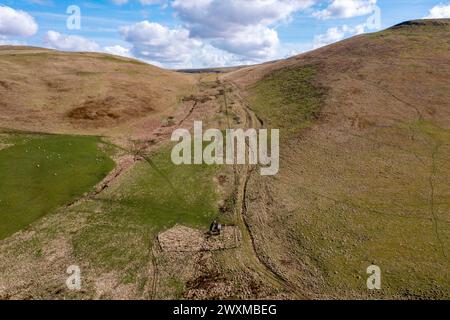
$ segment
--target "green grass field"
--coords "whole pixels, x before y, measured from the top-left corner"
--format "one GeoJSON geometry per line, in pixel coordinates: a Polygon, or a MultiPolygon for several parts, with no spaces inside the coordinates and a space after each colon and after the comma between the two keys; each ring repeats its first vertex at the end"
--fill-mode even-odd
{"type": "Polygon", "coordinates": [[[3,143],[7,143],[12,145],[0,151],[0,239],[5,238],[20,230],[59,207],[69,203],[78,197],[91,190],[94,185],[103,179],[114,166],[114,163],[105,152],[98,147],[100,139],[96,137],[53,135],[20,135],[13,134],[2,137],[3,143]]]}
{"type": "MultiPolygon", "coordinates": [[[[179,224],[192,227],[207,229],[212,220],[218,216],[217,195],[213,178],[218,171],[218,167],[203,165],[183,165],[177,166],[172,163],[170,156],[171,148],[165,147],[150,157],[151,163],[144,161],[139,163],[126,175],[106,192],[102,194],[93,204],[87,204],[101,207],[100,213],[91,216],[85,227],[75,237],[73,241],[75,256],[84,261],[89,261],[90,266],[110,271],[124,272],[123,282],[131,282],[136,281],[138,276],[146,272],[146,266],[150,258],[151,246],[158,233],[179,224]]],[[[89,210],[89,208],[79,208],[79,210],[89,210]]]]}

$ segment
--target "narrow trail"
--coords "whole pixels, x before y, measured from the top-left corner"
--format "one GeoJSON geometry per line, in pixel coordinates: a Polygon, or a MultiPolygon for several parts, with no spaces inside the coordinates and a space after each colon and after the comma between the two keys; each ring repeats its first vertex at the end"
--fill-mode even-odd
{"type": "Polygon", "coordinates": [[[155,300],[158,286],[159,276],[158,266],[156,256],[156,249],[154,245],[152,245],[149,251],[150,257],[151,270],[149,270],[149,276],[151,283],[150,287],[147,291],[150,300],[155,300]]]}
{"type": "Polygon", "coordinates": [[[195,101],[191,108],[189,110],[185,117],[179,121],[178,126],[181,126],[192,114],[196,108],[198,104],[198,101],[195,101]]]}
{"type": "MultiPolygon", "coordinates": [[[[244,265],[254,268],[261,278],[271,284],[274,288],[285,290],[294,295],[295,298],[301,299],[305,299],[304,295],[291,285],[280,275],[270,267],[258,253],[257,245],[246,217],[248,215],[247,198],[248,184],[253,173],[257,169],[256,165],[245,164],[239,168],[235,165],[236,194],[235,221],[242,233],[242,249],[246,255],[247,260],[244,265]]],[[[221,82],[224,94],[224,102],[226,110],[228,125],[231,130],[228,118],[229,110],[227,91],[230,88],[234,96],[238,101],[234,100],[235,104],[239,109],[239,111],[245,120],[243,124],[243,129],[247,129],[251,128],[258,129],[262,127],[263,123],[247,105],[239,93],[239,89],[231,82],[221,82]]]]}

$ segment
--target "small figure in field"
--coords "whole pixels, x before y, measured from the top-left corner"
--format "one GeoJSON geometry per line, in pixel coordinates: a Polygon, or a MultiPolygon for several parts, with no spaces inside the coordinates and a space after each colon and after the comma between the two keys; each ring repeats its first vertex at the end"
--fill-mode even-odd
{"type": "Polygon", "coordinates": [[[209,234],[215,236],[220,235],[222,229],[222,225],[215,220],[214,220],[211,225],[210,227],[209,234]]]}

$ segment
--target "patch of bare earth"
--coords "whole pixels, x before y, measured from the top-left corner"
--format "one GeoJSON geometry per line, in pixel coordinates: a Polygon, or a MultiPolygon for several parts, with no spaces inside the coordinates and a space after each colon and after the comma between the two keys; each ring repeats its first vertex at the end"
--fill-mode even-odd
{"type": "Polygon", "coordinates": [[[158,235],[159,244],[163,252],[189,252],[212,251],[230,249],[238,247],[241,236],[238,228],[231,226],[224,226],[221,235],[213,236],[203,231],[183,226],[178,225],[173,228],[166,231],[158,235]]]}

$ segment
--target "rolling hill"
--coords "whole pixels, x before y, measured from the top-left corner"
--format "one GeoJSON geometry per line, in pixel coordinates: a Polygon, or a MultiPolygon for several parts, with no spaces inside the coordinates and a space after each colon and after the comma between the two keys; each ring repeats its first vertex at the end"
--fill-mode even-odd
{"type": "MultiPolygon", "coordinates": [[[[0,298],[168,299],[175,298],[200,299],[344,299],[449,299],[450,191],[450,20],[422,20],[406,22],[380,32],[359,36],[284,60],[246,67],[175,73],[116,56],[88,53],[66,53],[36,48],[0,47],[0,127],[6,128],[0,138],[0,162],[12,166],[15,147],[25,159],[39,159],[40,165],[25,160],[17,163],[27,171],[51,184],[58,180],[53,173],[76,176],[75,172],[58,162],[58,172],[53,172],[53,162],[71,155],[64,140],[82,139],[72,165],[91,168],[93,172],[82,172],[75,180],[83,184],[66,183],[60,205],[39,218],[20,225],[20,231],[0,241],[0,298]],[[174,166],[170,160],[170,133],[177,128],[192,128],[193,120],[203,120],[207,126],[219,128],[280,128],[280,173],[273,177],[261,177],[254,166],[174,166]],[[234,247],[218,250],[191,249],[213,218],[239,230],[234,247]],[[69,265],[81,266],[84,290],[73,292],[65,288],[66,270],[69,265]],[[183,250],[167,251],[160,245],[158,235],[167,230],[187,232],[176,238],[183,250]],[[366,284],[368,266],[379,265],[382,273],[382,290],[368,291],[366,284]],[[96,182],[111,166],[110,157],[117,165],[101,183],[96,182]],[[44,133],[51,133],[48,147],[38,147],[44,133]],[[91,137],[75,138],[77,134],[91,137]]],[[[11,184],[16,193],[31,181],[11,184]]],[[[15,181],[12,171],[8,176],[9,181],[15,181]]]]}
{"type": "Polygon", "coordinates": [[[60,52],[41,48],[0,46],[0,127],[19,130],[57,133],[86,134],[133,137],[144,136],[159,126],[164,117],[176,109],[182,96],[191,92],[195,85],[194,79],[175,72],[167,71],[138,61],[105,54],[60,52]]]}
{"type": "Polygon", "coordinates": [[[248,187],[248,223],[256,240],[259,253],[275,272],[313,297],[434,298],[448,298],[450,227],[450,162],[450,20],[426,20],[407,22],[378,33],[358,36],[324,48],[285,60],[239,70],[226,76],[245,93],[249,105],[267,127],[281,128],[282,134],[280,175],[270,179],[253,176],[248,187]],[[383,288],[381,292],[369,293],[365,286],[366,268],[373,264],[380,266],[383,273],[383,288]]]}

